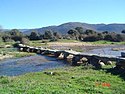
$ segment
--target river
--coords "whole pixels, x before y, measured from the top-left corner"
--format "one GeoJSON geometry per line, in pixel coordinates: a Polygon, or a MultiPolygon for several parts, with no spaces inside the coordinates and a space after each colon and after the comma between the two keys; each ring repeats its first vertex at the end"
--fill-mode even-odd
{"type": "Polygon", "coordinates": [[[121,56],[121,52],[123,52],[125,50],[113,51],[112,48],[125,48],[125,45],[117,45],[119,46],[114,45],[116,46],[103,47],[95,49],[85,52],[82,53],[85,53],[92,54],[105,55],[109,55],[118,57],[121,56]]]}
{"type": "Polygon", "coordinates": [[[57,68],[66,66],[68,65],[63,62],[65,61],[59,61],[55,58],[44,56],[40,55],[36,55],[34,56],[24,57],[16,59],[5,59],[7,60],[0,61],[0,75],[3,76],[1,75],[8,76],[15,76],[24,74],[30,72],[35,72],[42,71],[46,69],[57,68]]]}
{"type": "MultiPolygon", "coordinates": [[[[16,59],[8,59],[1,61],[0,62],[0,75],[11,76],[15,76],[20,75],[31,72],[35,72],[42,71],[48,69],[62,67],[69,66],[63,61],[58,60],[55,58],[39,55],[34,55],[36,56],[24,57],[16,59]]],[[[98,48],[85,52],[82,53],[86,53],[95,54],[108,55],[119,56],[121,55],[121,51],[114,51],[110,50],[114,47],[121,48],[121,47],[125,47],[124,45],[122,46],[117,46],[103,47],[96,49],[98,48]]]]}

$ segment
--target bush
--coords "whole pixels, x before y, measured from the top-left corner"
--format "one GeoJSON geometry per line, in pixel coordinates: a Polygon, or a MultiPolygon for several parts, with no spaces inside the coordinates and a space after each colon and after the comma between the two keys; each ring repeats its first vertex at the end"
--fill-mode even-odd
{"type": "Polygon", "coordinates": [[[20,42],[21,44],[25,44],[28,45],[29,43],[29,39],[25,38],[22,38],[20,42]]]}

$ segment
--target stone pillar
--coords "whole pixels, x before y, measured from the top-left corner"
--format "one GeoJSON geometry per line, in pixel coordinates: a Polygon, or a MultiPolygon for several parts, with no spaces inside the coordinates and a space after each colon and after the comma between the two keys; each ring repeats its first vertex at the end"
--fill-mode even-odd
{"type": "Polygon", "coordinates": [[[62,59],[60,60],[64,59],[64,53],[60,53],[60,56],[59,54],[58,59],[62,59]]]}
{"type": "Polygon", "coordinates": [[[67,62],[72,63],[72,58],[73,60],[74,55],[70,54],[66,57],[67,62]]]}

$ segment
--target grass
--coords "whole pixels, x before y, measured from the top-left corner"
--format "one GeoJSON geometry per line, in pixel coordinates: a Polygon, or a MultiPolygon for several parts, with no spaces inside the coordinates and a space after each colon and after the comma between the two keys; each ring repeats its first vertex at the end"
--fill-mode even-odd
{"type": "Polygon", "coordinates": [[[1,94],[125,94],[125,81],[118,76],[117,75],[113,75],[110,73],[106,73],[105,70],[94,70],[90,68],[88,69],[84,68],[81,66],[79,67],[70,67],[60,68],[56,69],[46,70],[46,72],[52,72],[56,73],[54,75],[46,74],[43,72],[32,73],[28,73],[24,75],[13,77],[5,77],[1,76],[0,79],[0,88],[1,94]]]}
{"type": "Polygon", "coordinates": [[[42,43],[42,40],[41,40],[34,41],[30,41],[30,44],[28,45],[33,46],[38,46],[36,47],[40,46],[47,47],[49,43],[59,42],[62,43],[74,43],[79,42],[81,41],[73,40],[61,39],[57,40],[59,41],[49,42],[49,40],[43,40],[44,41],[46,42],[44,43],[42,43]]]}
{"type": "MultiPolygon", "coordinates": [[[[113,45],[124,45],[125,44],[124,40],[123,42],[114,42],[102,40],[93,42],[83,42],[76,40],[72,40],[62,39],[58,39],[60,40],[54,42],[66,43],[85,43],[99,45],[100,44],[113,45]]],[[[33,46],[45,46],[43,47],[48,46],[49,43],[52,43],[50,42],[49,41],[46,43],[42,43],[42,41],[40,40],[36,41],[30,41],[30,45],[33,46]]],[[[53,41],[52,44],[53,43],[54,43],[53,41]]]]}
{"type": "Polygon", "coordinates": [[[124,45],[125,43],[125,42],[114,42],[101,40],[101,41],[89,42],[87,43],[98,44],[106,44],[113,45],[111,44],[118,45],[124,45]]]}
{"type": "MultiPolygon", "coordinates": [[[[57,41],[54,42],[67,43],[82,43],[95,44],[106,44],[113,45],[111,44],[120,45],[118,44],[124,45],[125,43],[125,42],[113,42],[101,40],[102,41],[88,42],[83,42],[76,40],[70,40],[64,39],[60,39],[57,41]]],[[[44,43],[43,42],[42,44],[42,40],[36,40],[37,41],[30,41],[29,44],[31,46],[35,46],[36,47],[40,46],[47,47],[49,43],[55,43],[53,42],[49,42],[49,40],[43,40],[43,41],[47,41],[44,43]]],[[[6,45],[11,45],[11,46],[15,43],[17,42],[0,42],[0,47],[4,47],[6,45]]]]}
{"type": "Polygon", "coordinates": [[[15,48],[0,48],[0,54],[7,55],[11,55],[15,58],[17,58],[22,57],[35,55],[35,53],[21,52],[20,52],[15,48]]]}
{"type": "Polygon", "coordinates": [[[4,49],[5,45],[7,45],[14,46],[12,45],[16,42],[0,42],[0,47],[3,47],[4,49]]]}
{"type": "Polygon", "coordinates": [[[66,43],[70,43],[73,42],[73,43],[77,42],[81,42],[77,40],[72,40],[64,39],[60,39],[56,42],[66,43]]]}
{"type": "Polygon", "coordinates": [[[23,57],[32,56],[36,54],[34,53],[22,52],[12,52],[14,53],[10,53],[8,54],[12,55],[17,58],[23,57]]]}

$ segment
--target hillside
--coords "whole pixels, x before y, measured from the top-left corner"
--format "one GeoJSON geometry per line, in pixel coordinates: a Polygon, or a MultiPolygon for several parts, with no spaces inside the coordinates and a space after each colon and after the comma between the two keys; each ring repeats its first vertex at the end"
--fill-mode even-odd
{"type": "Polygon", "coordinates": [[[125,24],[90,24],[86,23],[74,22],[68,22],[70,23],[65,23],[58,26],[51,26],[39,28],[26,30],[25,29],[24,33],[29,34],[31,31],[36,30],[40,33],[44,33],[44,31],[49,30],[56,31],[62,34],[66,34],[69,29],[77,27],[83,27],[84,30],[89,29],[101,32],[102,31],[106,31],[119,33],[123,30],[125,29],[125,24]]]}

